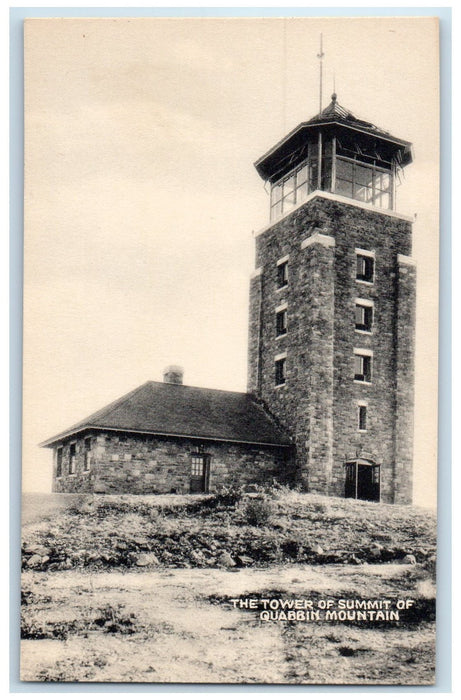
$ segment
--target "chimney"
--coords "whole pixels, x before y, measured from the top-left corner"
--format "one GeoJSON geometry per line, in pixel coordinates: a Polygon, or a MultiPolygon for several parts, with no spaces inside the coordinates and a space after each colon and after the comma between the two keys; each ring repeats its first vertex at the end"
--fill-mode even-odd
{"type": "Polygon", "coordinates": [[[177,384],[182,385],[183,383],[183,377],[184,371],[181,366],[173,365],[169,365],[171,366],[166,367],[163,373],[163,383],[177,384]]]}

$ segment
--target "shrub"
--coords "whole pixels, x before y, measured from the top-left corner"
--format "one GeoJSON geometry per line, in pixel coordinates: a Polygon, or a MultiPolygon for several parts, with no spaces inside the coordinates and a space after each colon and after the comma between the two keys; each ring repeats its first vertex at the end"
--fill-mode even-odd
{"type": "Polygon", "coordinates": [[[241,506],[241,513],[243,518],[249,525],[260,526],[267,524],[270,520],[273,514],[273,505],[267,498],[258,498],[254,499],[246,499],[241,506]]]}
{"type": "Polygon", "coordinates": [[[136,616],[132,613],[128,614],[124,612],[124,606],[120,604],[116,606],[108,604],[98,610],[98,613],[94,620],[94,625],[102,629],[106,633],[114,633],[118,632],[124,634],[134,634],[136,631],[136,616]]]}
{"type": "Polygon", "coordinates": [[[244,486],[238,482],[231,482],[228,486],[224,486],[215,494],[213,498],[214,504],[218,505],[229,506],[234,506],[241,500],[244,495],[244,486]]]}

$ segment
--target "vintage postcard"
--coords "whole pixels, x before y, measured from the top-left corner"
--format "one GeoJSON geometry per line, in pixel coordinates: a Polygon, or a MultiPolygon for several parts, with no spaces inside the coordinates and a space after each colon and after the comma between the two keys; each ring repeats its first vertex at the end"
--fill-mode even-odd
{"type": "Polygon", "coordinates": [[[122,18],[25,20],[24,420],[23,435],[21,681],[422,686],[435,684],[435,631],[439,162],[439,49],[438,18],[122,18]]]}

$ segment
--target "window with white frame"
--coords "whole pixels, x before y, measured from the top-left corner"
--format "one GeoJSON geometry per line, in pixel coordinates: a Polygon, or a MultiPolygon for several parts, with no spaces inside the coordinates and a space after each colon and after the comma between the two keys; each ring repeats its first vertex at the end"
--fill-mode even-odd
{"type": "Polygon", "coordinates": [[[335,193],[386,209],[392,208],[393,177],[390,171],[372,164],[359,161],[355,159],[337,156],[336,161],[336,170],[335,193]]]}
{"type": "Polygon", "coordinates": [[[272,185],[271,192],[271,219],[275,219],[286,213],[305,200],[311,190],[310,181],[312,178],[312,172],[315,165],[306,160],[291,171],[281,179],[272,185]]]}
{"type": "Polygon", "coordinates": [[[360,282],[373,283],[375,272],[375,257],[373,252],[360,249],[355,249],[356,257],[356,280],[360,282]]]}
{"type": "Polygon", "coordinates": [[[202,454],[192,454],[191,469],[191,475],[193,476],[200,477],[204,475],[205,464],[206,456],[202,454]]]}
{"type": "Polygon", "coordinates": [[[356,381],[370,383],[372,378],[372,366],[373,352],[367,349],[354,349],[354,380],[356,381]]]}
{"type": "Polygon", "coordinates": [[[370,333],[372,332],[374,308],[373,302],[368,300],[356,298],[355,301],[355,327],[356,331],[370,333]]]}

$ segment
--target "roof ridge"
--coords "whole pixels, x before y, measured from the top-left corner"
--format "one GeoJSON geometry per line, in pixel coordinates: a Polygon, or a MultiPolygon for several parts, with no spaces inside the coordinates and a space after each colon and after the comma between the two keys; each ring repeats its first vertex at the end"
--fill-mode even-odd
{"type": "Polygon", "coordinates": [[[248,391],[239,391],[213,388],[209,387],[203,387],[194,385],[182,384],[177,384],[159,381],[152,380],[146,383],[151,384],[162,385],[166,384],[170,386],[174,386],[193,389],[197,389],[203,391],[210,391],[218,393],[237,394],[243,396],[249,395],[248,391]]]}

